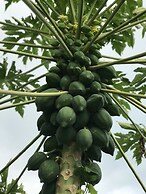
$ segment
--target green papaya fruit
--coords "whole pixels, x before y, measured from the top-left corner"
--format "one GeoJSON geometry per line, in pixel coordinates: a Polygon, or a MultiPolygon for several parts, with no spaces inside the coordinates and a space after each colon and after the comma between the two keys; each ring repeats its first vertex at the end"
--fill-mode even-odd
{"type": "Polygon", "coordinates": [[[42,188],[39,194],[55,194],[56,192],[56,180],[49,183],[50,184],[46,183],[48,184],[43,184],[42,188]]]}
{"type": "Polygon", "coordinates": [[[109,136],[107,132],[100,129],[94,126],[90,127],[90,130],[92,134],[93,140],[93,144],[101,148],[102,147],[107,147],[109,144],[109,136]]]}
{"type": "Polygon", "coordinates": [[[58,126],[57,120],[56,119],[58,111],[54,111],[54,113],[53,111],[50,117],[50,120],[49,120],[52,125],[56,127],[57,126],[58,126]]]}
{"type": "Polygon", "coordinates": [[[89,55],[91,62],[92,67],[93,66],[98,64],[99,60],[99,58],[95,55],[91,54],[89,55]]]}
{"type": "Polygon", "coordinates": [[[89,147],[86,153],[88,158],[91,160],[94,160],[98,162],[101,162],[102,152],[101,153],[101,148],[95,145],[91,145],[91,147],[89,147]]]}
{"type": "Polygon", "coordinates": [[[81,72],[81,68],[79,64],[71,61],[67,66],[67,73],[70,75],[72,75],[76,73],[76,69],[79,69],[80,70],[79,73],[81,72]]]}
{"type": "Polygon", "coordinates": [[[46,76],[46,81],[49,88],[55,88],[59,87],[60,81],[60,76],[59,75],[55,73],[49,72],[46,76]]]}
{"type": "Polygon", "coordinates": [[[67,106],[66,106],[62,108],[58,111],[56,118],[57,121],[60,126],[63,127],[71,126],[75,123],[76,119],[76,114],[72,108],[67,106]]]}
{"type": "Polygon", "coordinates": [[[46,160],[47,160],[47,157],[45,153],[41,152],[35,152],[29,159],[27,163],[28,170],[34,170],[32,171],[37,170],[38,170],[41,164],[46,160]]]}
{"type": "Polygon", "coordinates": [[[82,128],[86,127],[86,126],[88,123],[90,117],[89,110],[88,112],[86,108],[82,111],[77,113],[75,125],[74,123],[74,127],[78,130],[82,128]]]}
{"type": "Polygon", "coordinates": [[[54,126],[49,122],[44,122],[41,127],[40,134],[46,136],[51,136],[55,134],[56,132],[56,127],[54,126]]]}
{"type": "Polygon", "coordinates": [[[106,67],[98,69],[97,71],[101,78],[104,79],[112,79],[117,77],[117,74],[115,68],[112,66],[106,66],[106,67]]]}
{"type": "Polygon", "coordinates": [[[87,32],[88,34],[91,30],[91,27],[87,25],[83,25],[81,28],[81,31],[86,34],[87,32]]]}
{"type": "Polygon", "coordinates": [[[77,133],[76,138],[76,143],[79,148],[83,151],[87,150],[92,144],[93,138],[92,140],[92,135],[90,131],[91,130],[86,129],[88,128],[82,128],[84,129],[80,129],[77,133]]]}
{"type": "Polygon", "coordinates": [[[40,132],[41,128],[41,127],[45,121],[43,114],[41,115],[40,116],[37,121],[37,127],[40,132]]]}
{"type": "Polygon", "coordinates": [[[101,84],[99,82],[95,81],[93,81],[90,87],[90,89],[91,93],[98,94],[100,92],[101,88],[101,84]]]}
{"type": "Polygon", "coordinates": [[[101,169],[98,164],[94,162],[91,162],[85,165],[85,167],[86,174],[85,177],[86,177],[85,180],[87,182],[93,185],[94,185],[100,182],[101,178],[102,178],[102,174],[101,169]]]}
{"type": "Polygon", "coordinates": [[[104,105],[104,97],[102,95],[96,94],[92,94],[87,100],[87,109],[92,112],[98,112],[104,105]]]}
{"type": "Polygon", "coordinates": [[[93,116],[93,120],[96,126],[105,131],[110,131],[111,127],[112,127],[113,123],[112,119],[109,113],[103,108],[101,108],[97,113],[96,111],[94,115],[93,116]]]}
{"type": "Polygon", "coordinates": [[[98,59],[102,57],[102,56],[99,50],[97,49],[91,49],[93,50],[89,52],[91,52],[91,54],[95,55],[98,59]]]}
{"type": "Polygon", "coordinates": [[[96,72],[92,72],[92,73],[94,76],[94,81],[96,81],[100,83],[101,81],[99,74],[96,72]]]}
{"type": "Polygon", "coordinates": [[[65,144],[69,144],[73,141],[74,141],[76,135],[76,131],[75,130],[72,126],[67,126],[69,127],[59,127],[56,132],[56,136],[58,144],[61,145],[65,144]]]}
{"type": "Polygon", "coordinates": [[[82,83],[86,86],[90,86],[90,85],[93,81],[94,80],[94,76],[91,71],[87,70],[86,70],[82,72],[79,77],[79,81],[82,83]]]}
{"type": "Polygon", "coordinates": [[[109,145],[101,148],[103,152],[104,152],[113,156],[114,154],[115,148],[115,144],[111,136],[109,134],[109,145]]]}
{"type": "Polygon", "coordinates": [[[75,96],[76,95],[85,95],[86,91],[86,90],[85,86],[80,82],[78,81],[74,81],[70,83],[72,84],[69,85],[69,92],[70,94],[75,96]]]}
{"type": "Polygon", "coordinates": [[[74,54],[74,58],[77,62],[82,63],[84,62],[85,54],[81,51],[76,51],[74,54]]]}
{"type": "Polygon", "coordinates": [[[58,147],[58,143],[55,135],[53,136],[52,136],[47,139],[46,140],[44,143],[43,148],[45,153],[46,152],[51,152],[57,149],[58,147]]]}
{"type": "Polygon", "coordinates": [[[73,97],[72,96],[71,94],[63,94],[59,96],[56,100],[55,104],[57,109],[61,109],[63,107],[67,106],[71,106],[73,97]]]}
{"type": "Polygon", "coordinates": [[[119,107],[114,103],[110,104],[108,104],[105,108],[111,116],[120,116],[121,113],[119,107]]]}
{"type": "Polygon", "coordinates": [[[55,66],[52,66],[49,70],[50,73],[54,73],[60,76],[61,75],[61,71],[59,67],[55,66]]]}
{"type": "Polygon", "coordinates": [[[38,175],[40,179],[40,181],[47,184],[53,181],[57,178],[58,175],[60,170],[59,167],[58,163],[53,160],[45,160],[40,166],[39,168],[38,175]]]}
{"type": "Polygon", "coordinates": [[[62,50],[60,49],[53,49],[51,52],[52,57],[57,58],[61,58],[63,55],[64,54],[62,50]]]}
{"type": "MultiPolygon", "coordinates": [[[[36,97],[35,103],[37,108],[37,111],[40,111],[49,110],[51,111],[53,107],[54,109],[54,104],[57,97],[55,96],[49,96],[45,97],[36,97]]],[[[59,91],[55,88],[50,88],[46,90],[45,89],[44,93],[57,92],[59,91]]]]}
{"type": "Polygon", "coordinates": [[[71,80],[70,76],[66,75],[65,75],[61,78],[60,82],[60,86],[62,90],[68,90],[69,88],[70,82],[71,84],[71,80]]]}
{"type": "Polygon", "coordinates": [[[72,100],[72,106],[75,112],[79,112],[83,111],[86,107],[87,104],[85,98],[84,97],[80,95],[77,95],[73,97],[72,100]]]}

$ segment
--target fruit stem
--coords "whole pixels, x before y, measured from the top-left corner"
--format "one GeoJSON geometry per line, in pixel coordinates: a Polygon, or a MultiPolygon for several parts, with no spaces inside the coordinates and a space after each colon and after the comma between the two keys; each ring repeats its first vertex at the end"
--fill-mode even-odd
{"type": "MultiPolygon", "coordinates": [[[[91,66],[89,69],[93,70],[91,69],[97,69],[102,68],[108,66],[122,64],[126,63],[129,64],[130,62],[130,64],[136,61],[133,61],[133,59],[135,59],[146,56],[146,52],[145,52],[135,55],[125,58],[120,59],[115,61],[110,62],[106,62],[102,64],[94,65],[96,66],[91,66]]],[[[138,61],[135,62],[139,63],[142,63],[142,65],[146,65],[144,63],[146,62],[145,58],[143,61],[143,59],[138,61]]]]}
{"type": "MultiPolygon", "coordinates": [[[[24,84],[21,85],[21,86],[17,88],[18,90],[22,88],[25,89],[23,88],[29,84],[31,84],[31,83],[44,77],[45,75],[46,77],[46,73],[42,75],[37,77],[36,78],[29,81],[24,84]]],[[[8,102],[13,100],[20,97],[18,96],[14,96],[12,97],[11,97],[5,100],[1,101],[0,100],[0,105],[8,102]]],[[[0,98],[1,99],[8,96],[6,95],[8,94],[4,95],[1,97],[0,98]]],[[[38,89],[33,89],[35,90],[31,90],[29,91],[34,92],[38,89]]],[[[26,72],[23,74],[24,75],[26,72]]]]}
{"type": "MultiPolygon", "coordinates": [[[[90,26],[96,18],[97,17],[99,13],[103,8],[107,2],[109,0],[104,0],[101,4],[98,9],[92,17],[87,23],[87,25],[89,25],[90,26]]],[[[93,7],[90,11],[90,14],[92,14],[92,12],[93,8],[96,8],[95,7],[95,4],[94,6],[94,7],[93,6],[91,7],[93,7]]],[[[96,4],[98,2],[96,1],[93,3],[96,4]]]]}
{"type": "Polygon", "coordinates": [[[122,96],[122,97],[133,105],[141,111],[145,113],[146,113],[146,106],[144,105],[139,101],[135,99],[136,98],[122,96]]]}
{"type": "Polygon", "coordinates": [[[116,98],[110,95],[110,96],[115,102],[119,107],[121,110],[123,112],[133,125],[137,131],[141,136],[142,138],[146,139],[146,137],[137,126],[135,123],[127,113],[121,105],[116,99],[116,98]]]}
{"type": "Polygon", "coordinates": [[[131,93],[122,91],[115,89],[116,90],[110,89],[101,89],[101,91],[111,93],[122,95],[126,96],[130,96],[135,97],[142,98],[146,99],[146,95],[140,94],[131,93]]]}
{"type": "Polygon", "coordinates": [[[146,13],[146,10],[144,10],[144,11],[140,13],[128,20],[117,27],[113,30],[107,33],[105,33],[100,36],[96,39],[96,42],[101,41],[103,39],[104,39],[109,36],[116,33],[119,33],[128,29],[140,23],[141,24],[146,20],[144,19],[136,21],[134,20],[136,20],[140,17],[146,13]],[[134,21],[136,22],[133,22],[134,21]],[[134,23],[131,23],[132,22],[134,23]]]}
{"type": "Polygon", "coordinates": [[[74,171],[79,164],[81,163],[81,151],[78,150],[75,143],[73,143],[69,145],[64,145],[62,152],[62,158],[60,168],[61,166],[61,172],[60,172],[56,186],[56,194],[76,194],[77,192],[80,188],[80,178],[76,175],[75,175],[74,171]]]}
{"type": "Polygon", "coordinates": [[[55,61],[56,61],[53,57],[41,56],[30,53],[18,51],[10,50],[11,49],[0,48],[0,51],[8,53],[20,55],[30,57],[42,59],[46,60],[55,61]]]}
{"type": "Polygon", "coordinates": [[[5,26],[9,26],[15,28],[15,30],[22,29],[26,30],[27,31],[35,32],[35,33],[48,35],[51,33],[44,31],[33,28],[21,25],[18,25],[17,23],[17,25],[13,23],[4,22],[0,21],[0,24],[5,26]]]}
{"type": "Polygon", "coordinates": [[[140,184],[144,191],[145,193],[146,191],[146,189],[143,183],[140,178],[137,174],[133,167],[126,156],[120,145],[112,133],[111,134],[111,135],[116,145],[123,157],[126,162],[133,173],[137,180],[140,184]]]}
{"type": "Polygon", "coordinates": [[[107,26],[112,20],[119,10],[123,4],[124,4],[125,0],[121,0],[121,2],[120,0],[117,6],[114,10],[113,12],[109,17],[104,24],[100,29],[95,35],[91,41],[87,43],[83,49],[83,53],[84,51],[86,53],[92,44],[95,43],[96,40],[99,36],[105,29],[107,26]]]}
{"type": "Polygon", "coordinates": [[[80,37],[81,30],[82,20],[84,9],[84,0],[80,0],[78,4],[78,23],[76,35],[76,39],[79,39],[80,37]]]}
{"type": "Polygon", "coordinates": [[[41,97],[54,96],[58,96],[69,92],[65,91],[63,91],[53,92],[43,93],[45,92],[25,92],[21,91],[7,90],[0,90],[0,94],[8,94],[6,95],[11,94],[9,95],[24,96],[37,97],[41,97]]]}
{"type": "Polygon", "coordinates": [[[36,15],[47,27],[52,33],[64,48],[68,55],[68,56],[72,58],[73,56],[71,52],[62,38],[59,33],[55,30],[54,29],[44,17],[41,13],[33,4],[31,0],[23,0],[23,1],[36,15]]]}
{"type": "Polygon", "coordinates": [[[17,154],[14,158],[10,160],[11,161],[7,163],[5,167],[4,167],[0,170],[0,174],[4,172],[5,168],[6,169],[16,161],[26,150],[30,148],[33,144],[34,143],[41,137],[41,134],[38,134],[23,150],[21,150],[21,152],[17,154]]]}
{"type": "MultiPolygon", "coordinates": [[[[13,189],[20,179],[24,173],[27,169],[27,164],[26,164],[22,171],[21,171],[19,175],[14,181],[12,185],[8,188],[7,193],[9,194],[13,189]]],[[[44,137],[37,148],[35,152],[39,151],[39,150],[43,144],[46,138],[47,137],[44,137]]]]}
{"type": "Polygon", "coordinates": [[[27,101],[22,102],[11,104],[12,105],[2,106],[1,105],[0,110],[8,109],[11,108],[24,105],[33,103],[36,101],[34,100],[29,100],[27,101]]]}
{"type": "Polygon", "coordinates": [[[16,46],[14,45],[24,46],[36,48],[34,47],[38,48],[49,49],[54,49],[58,48],[53,46],[47,45],[41,45],[35,44],[25,43],[21,43],[10,41],[0,41],[0,44],[8,44],[12,45],[16,46]]]}
{"type": "Polygon", "coordinates": [[[72,23],[75,24],[76,23],[76,19],[75,14],[76,16],[74,5],[74,0],[69,0],[69,5],[71,13],[72,19],[72,23]]]}

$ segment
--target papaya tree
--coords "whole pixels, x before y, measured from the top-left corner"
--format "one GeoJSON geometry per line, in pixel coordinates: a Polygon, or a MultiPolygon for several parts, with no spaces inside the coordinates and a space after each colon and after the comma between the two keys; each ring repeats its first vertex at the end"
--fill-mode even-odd
{"type": "MultiPolygon", "coordinates": [[[[144,103],[146,88],[145,82],[146,78],[145,58],[146,52],[139,53],[126,57],[122,57],[123,52],[126,47],[134,47],[135,39],[135,31],[142,29],[142,38],[145,34],[146,10],[143,6],[143,0],[117,0],[113,1],[107,0],[38,0],[34,1],[30,0],[23,0],[23,6],[27,6],[31,10],[31,14],[24,18],[20,19],[13,17],[10,20],[0,21],[1,30],[5,33],[4,39],[0,41],[1,46],[0,50],[3,54],[3,59],[0,64],[0,110],[2,110],[14,107],[19,114],[23,116],[25,106],[33,103],[40,115],[36,123],[38,130],[38,135],[15,157],[5,166],[1,169],[0,173],[2,173],[9,167],[39,138],[43,137],[35,152],[28,160],[27,164],[15,181],[15,185],[26,170],[38,171],[38,176],[43,185],[39,194],[67,194],[84,193],[84,188],[86,193],[97,193],[94,186],[99,183],[102,177],[102,170],[99,163],[102,162],[102,153],[113,155],[116,147],[117,151],[117,159],[123,157],[142,188],[146,193],[146,188],[124,153],[131,149],[133,155],[138,165],[146,155],[145,145],[146,135],[146,129],[144,124],[138,124],[133,121],[129,115],[131,105],[135,107],[143,113],[146,113],[146,107],[144,103]],[[127,120],[127,122],[118,122],[122,129],[126,129],[128,133],[116,132],[115,135],[112,131],[114,116],[121,116],[127,120]],[[131,81],[123,71],[115,68],[120,65],[131,66],[136,64],[134,71],[135,74],[131,81]],[[28,69],[24,71],[19,68],[17,62],[9,63],[9,60],[4,55],[8,53],[16,55],[28,69]],[[103,54],[103,49],[110,44],[112,51],[119,54],[119,57],[108,56],[103,54]],[[30,69],[28,65],[34,60],[39,60],[39,64],[34,66],[30,69]],[[40,75],[36,76],[35,70],[38,70],[40,75]],[[44,67],[44,71],[39,71],[41,67],[44,67]],[[42,78],[44,81],[42,85],[40,81],[42,78]]],[[[14,3],[19,3],[19,0],[5,0],[5,7],[6,9],[14,3]]],[[[7,193],[12,193],[12,187],[7,193]]]]}

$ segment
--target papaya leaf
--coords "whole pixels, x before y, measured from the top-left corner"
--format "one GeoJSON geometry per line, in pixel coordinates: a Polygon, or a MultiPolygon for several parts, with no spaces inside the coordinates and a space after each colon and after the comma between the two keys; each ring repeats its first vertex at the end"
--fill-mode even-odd
{"type": "Polygon", "coordinates": [[[6,4],[5,5],[5,9],[6,11],[8,7],[13,3],[17,3],[21,0],[5,0],[6,4]]]}
{"type": "MultiPolygon", "coordinates": [[[[142,162],[142,160],[146,155],[146,150],[145,146],[146,142],[144,138],[138,133],[132,124],[127,123],[123,123],[119,122],[119,125],[124,129],[128,130],[128,133],[115,133],[116,138],[124,152],[130,151],[132,150],[133,157],[138,165],[142,162]]],[[[136,124],[136,125],[141,131],[145,136],[146,134],[145,128],[140,126],[141,125],[136,124]]],[[[118,159],[122,157],[121,153],[118,150],[116,157],[116,159],[118,159]]]]}
{"type": "MultiPolygon", "coordinates": [[[[136,131],[135,126],[133,124],[121,122],[118,122],[118,124],[119,124],[121,128],[126,129],[127,129],[130,130],[128,129],[136,131]]],[[[139,127],[139,125],[135,125],[138,127],[139,127]]]]}
{"type": "Polygon", "coordinates": [[[16,112],[18,112],[22,118],[24,115],[24,106],[20,105],[22,106],[19,106],[15,107],[16,112]]]}
{"type": "Polygon", "coordinates": [[[9,170],[10,169],[6,168],[3,173],[0,174],[1,178],[1,182],[3,186],[6,186],[8,177],[8,172],[9,170]]]}
{"type": "Polygon", "coordinates": [[[14,193],[25,194],[27,193],[23,190],[23,186],[21,183],[20,187],[17,182],[17,180],[12,179],[11,184],[10,182],[7,186],[7,192],[10,193],[14,193]]]}

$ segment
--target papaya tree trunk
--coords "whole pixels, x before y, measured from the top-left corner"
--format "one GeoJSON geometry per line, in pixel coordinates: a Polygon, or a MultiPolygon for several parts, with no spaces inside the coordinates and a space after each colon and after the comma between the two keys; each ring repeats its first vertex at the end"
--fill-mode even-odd
{"type": "Polygon", "coordinates": [[[75,143],[70,144],[72,145],[64,145],[62,152],[62,157],[60,167],[61,168],[57,183],[56,188],[56,194],[76,194],[77,192],[80,188],[80,178],[76,175],[74,171],[79,164],[81,164],[81,152],[77,147],[75,143]]]}

